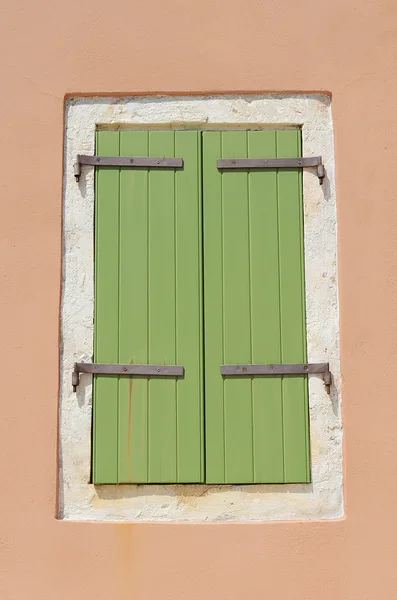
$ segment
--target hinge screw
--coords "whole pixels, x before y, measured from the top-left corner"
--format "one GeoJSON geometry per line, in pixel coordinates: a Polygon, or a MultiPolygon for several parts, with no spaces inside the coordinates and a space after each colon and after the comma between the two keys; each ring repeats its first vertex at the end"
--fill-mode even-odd
{"type": "Polygon", "coordinates": [[[79,373],[77,370],[76,363],[75,363],[73,372],[72,373],[72,382],[73,392],[75,392],[77,391],[77,387],[79,384],[80,376],[79,378],[79,373]]]}
{"type": "Polygon", "coordinates": [[[323,181],[325,177],[325,169],[323,164],[321,162],[317,167],[317,177],[318,175],[320,185],[323,185],[323,181]]]}
{"type": "Polygon", "coordinates": [[[332,382],[332,376],[330,371],[329,370],[325,372],[324,371],[323,378],[324,383],[327,393],[330,394],[330,389],[332,382]]]}

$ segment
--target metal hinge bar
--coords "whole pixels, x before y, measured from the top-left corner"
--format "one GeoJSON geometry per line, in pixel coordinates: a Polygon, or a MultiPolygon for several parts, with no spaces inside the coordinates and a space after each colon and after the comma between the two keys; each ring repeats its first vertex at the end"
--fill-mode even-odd
{"type": "Polygon", "coordinates": [[[123,156],[91,156],[78,154],[74,166],[74,175],[77,181],[79,181],[81,174],[81,165],[100,166],[136,167],[157,168],[179,168],[183,166],[183,158],[153,157],[123,156]]]}
{"type": "Polygon", "coordinates": [[[320,155],[315,157],[289,158],[237,158],[217,159],[217,165],[218,169],[249,169],[280,168],[292,168],[317,167],[317,177],[318,175],[320,185],[322,185],[325,177],[325,169],[320,155]]]}
{"type": "Polygon", "coordinates": [[[80,373],[115,375],[155,376],[167,376],[172,377],[184,375],[184,367],[177,365],[163,365],[141,364],[124,364],[102,363],[75,363],[72,378],[73,391],[75,392],[80,380],[80,373]]]}
{"type": "Polygon", "coordinates": [[[244,376],[257,375],[281,375],[304,374],[322,374],[327,393],[329,394],[332,381],[332,376],[329,367],[329,363],[295,363],[291,364],[236,364],[220,365],[220,371],[222,375],[244,376]]]}

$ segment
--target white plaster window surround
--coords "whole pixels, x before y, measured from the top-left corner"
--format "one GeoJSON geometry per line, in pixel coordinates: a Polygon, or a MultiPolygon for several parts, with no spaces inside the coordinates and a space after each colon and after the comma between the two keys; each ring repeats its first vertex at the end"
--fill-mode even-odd
{"type": "Polygon", "coordinates": [[[272,95],[159,96],[108,98],[95,97],[70,99],[66,102],[63,226],[63,278],[62,283],[60,375],[59,518],[79,520],[154,521],[187,521],[194,522],[334,519],[343,516],[342,463],[341,384],[339,361],[339,328],[337,282],[337,256],[333,132],[330,99],[324,95],[306,94],[272,95]],[[76,394],[72,392],[71,375],[74,361],[91,361],[93,352],[93,244],[94,222],[94,168],[84,167],[79,185],[75,180],[72,167],[77,153],[95,154],[95,131],[97,127],[112,128],[247,129],[295,127],[302,127],[303,156],[323,155],[327,178],[321,187],[313,169],[305,169],[303,179],[305,265],[308,361],[313,362],[329,361],[334,381],[330,397],[325,391],[321,378],[309,375],[310,444],[312,484],[250,485],[115,485],[95,486],[90,483],[92,399],[91,375],[83,375],[76,394]]]}

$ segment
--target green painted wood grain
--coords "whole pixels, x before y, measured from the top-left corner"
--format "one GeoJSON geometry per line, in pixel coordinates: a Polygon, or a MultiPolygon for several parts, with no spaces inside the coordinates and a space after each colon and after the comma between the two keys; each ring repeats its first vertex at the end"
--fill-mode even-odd
{"type": "Polygon", "coordinates": [[[204,482],[203,405],[203,375],[202,368],[203,358],[202,335],[202,225],[201,206],[202,202],[201,189],[201,134],[196,131],[175,131],[175,155],[184,158],[184,169],[175,171],[175,262],[176,280],[175,284],[176,314],[176,362],[185,366],[185,377],[177,380],[176,398],[177,410],[177,482],[204,482]]]}
{"type": "MultiPolygon", "coordinates": [[[[250,291],[249,222],[248,193],[248,174],[246,170],[238,171],[222,174],[223,287],[224,359],[226,363],[251,363],[250,291]]],[[[252,406],[251,379],[246,377],[236,378],[224,378],[225,460],[225,480],[229,483],[253,483],[252,420],[252,406]]],[[[222,157],[247,157],[247,137],[245,132],[231,131],[222,133],[222,157]]]]}
{"type": "Polygon", "coordinates": [[[222,213],[222,174],[216,167],[216,161],[221,155],[222,150],[221,141],[221,132],[203,132],[203,201],[204,295],[204,336],[205,376],[204,380],[205,398],[205,451],[206,461],[205,466],[207,483],[223,483],[225,479],[225,430],[224,407],[224,391],[223,380],[220,376],[219,367],[224,361],[223,320],[223,247],[222,230],[223,226],[222,213]]]}
{"type": "Polygon", "coordinates": [[[111,168],[98,169],[96,196],[96,294],[95,349],[103,348],[102,360],[108,362],[183,364],[186,370],[184,378],[109,377],[97,376],[94,394],[94,483],[169,483],[189,481],[203,482],[203,396],[202,381],[201,198],[200,183],[201,137],[197,132],[145,131],[102,132],[96,137],[100,154],[123,155],[175,156],[175,150],[185,158],[185,167],[179,170],[161,169],[116,169],[116,177],[111,168]]]}
{"type": "MultiPolygon", "coordinates": [[[[118,362],[119,306],[119,170],[118,166],[96,169],[95,243],[95,309],[94,362],[118,362]]],[[[118,381],[116,377],[103,375],[94,377],[93,416],[94,429],[93,442],[93,483],[118,483],[118,381]]],[[[119,155],[119,133],[102,131],[97,133],[97,153],[104,155],[119,155]]]]}
{"type": "MultiPolygon", "coordinates": [[[[261,171],[252,170],[248,175],[249,181],[250,216],[251,302],[252,363],[281,363],[280,308],[280,297],[278,251],[277,173],[275,169],[261,171]]],[[[284,476],[281,378],[276,376],[252,377],[253,429],[254,477],[255,482],[276,482],[283,481],[284,476]]],[[[258,157],[276,157],[276,131],[252,131],[247,133],[248,139],[248,155],[253,158],[258,157]]]]}
{"type": "Polygon", "coordinates": [[[277,483],[309,480],[307,382],[306,376],[234,378],[220,376],[219,365],[223,363],[264,362],[302,362],[306,360],[303,259],[303,239],[301,173],[297,170],[229,171],[217,172],[215,159],[221,157],[298,156],[300,151],[300,132],[296,130],[277,131],[231,132],[203,132],[204,279],[206,459],[206,482],[213,483],[277,483]]]}
{"type": "Polygon", "coordinates": [[[220,157],[300,156],[300,132],[295,130],[242,132],[145,131],[97,132],[97,154],[183,156],[185,163],[182,170],[98,168],[96,178],[95,257],[95,325],[94,360],[112,362],[183,364],[186,368],[184,379],[97,376],[94,383],[93,481],[97,483],[151,483],[196,482],[221,483],[278,483],[310,480],[309,461],[307,381],[305,376],[221,378],[219,364],[237,362],[300,362],[306,360],[303,251],[303,227],[301,173],[297,170],[218,172],[215,160],[220,157]],[[205,417],[205,474],[204,469],[204,413],[205,417]],[[201,163],[201,140],[203,144],[203,167],[201,163]],[[203,192],[201,188],[201,168],[203,173],[203,192]]]}
{"type": "MultiPolygon", "coordinates": [[[[119,362],[124,363],[148,363],[148,302],[147,286],[148,230],[148,169],[131,169],[125,168],[120,171],[120,217],[119,274],[120,280],[119,303],[119,362]]],[[[133,482],[141,483],[147,481],[148,448],[147,443],[147,413],[148,381],[146,377],[123,377],[119,378],[119,482],[133,482]]],[[[120,155],[148,156],[148,133],[143,131],[120,132],[120,155]]]]}
{"type": "MultiPolygon", "coordinates": [[[[149,363],[176,364],[176,355],[175,248],[175,179],[174,170],[152,169],[149,174],[149,248],[148,267],[149,289],[149,342],[149,363]]],[[[174,379],[160,378],[152,378],[149,382],[149,399],[148,403],[149,419],[149,473],[148,482],[169,482],[177,480],[176,451],[176,383],[174,379]]],[[[149,154],[156,156],[174,156],[174,132],[149,132],[149,154]]]]}
{"type": "MultiPolygon", "coordinates": [[[[306,350],[306,333],[304,291],[303,238],[302,171],[295,169],[280,169],[277,176],[278,196],[280,291],[281,338],[282,363],[307,361],[306,350]]],[[[310,480],[308,442],[308,399],[307,376],[283,376],[282,386],[283,393],[284,478],[284,482],[305,482],[310,480]]],[[[295,157],[301,155],[301,132],[297,130],[277,131],[277,157],[295,157]]]]}

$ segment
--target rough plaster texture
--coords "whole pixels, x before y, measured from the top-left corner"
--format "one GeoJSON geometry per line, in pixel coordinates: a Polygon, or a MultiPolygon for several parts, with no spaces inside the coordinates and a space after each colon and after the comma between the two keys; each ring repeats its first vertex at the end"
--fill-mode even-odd
{"type": "Polygon", "coordinates": [[[81,98],[69,100],[66,107],[63,244],[62,336],[61,341],[60,477],[59,516],[66,519],[173,521],[219,521],[311,519],[337,518],[343,515],[342,472],[342,435],[340,405],[339,332],[336,253],[336,221],[333,140],[330,98],[320,95],[246,95],[248,96],[190,97],[81,98]],[[322,188],[317,178],[309,169],[303,176],[308,357],[311,362],[329,360],[334,379],[331,396],[326,395],[321,379],[315,376],[309,377],[309,391],[312,483],[300,485],[209,486],[203,485],[150,485],[94,486],[90,483],[91,439],[91,377],[83,375],[77,395],[72,393],[71,374],[74,361],[91,361],[93,349],[93,211],[94,203],[93,170],[85,167],[79,186],[73,177],[73,164],[76,153],[94,154],[94,132],[97,127],[173,128],[249,128],[301,126],[303,131],[303,153],[308,156],[322,154],[328,176],[322,188]]]}

